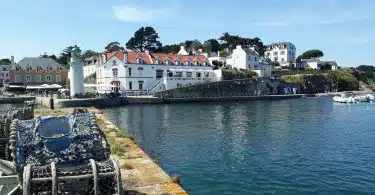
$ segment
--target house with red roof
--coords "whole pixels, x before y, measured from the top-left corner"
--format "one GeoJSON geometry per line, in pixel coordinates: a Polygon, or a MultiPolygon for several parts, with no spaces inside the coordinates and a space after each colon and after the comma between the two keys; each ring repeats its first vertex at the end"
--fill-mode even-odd
{"type": "Polygon", "coordinates": [[[155,53],[147,51],[143,52],[123,51],[117,51],[113,52],[105,52],[98,56],[96,62],[96,84],[98,93],[119,92],[125,92],[129,95],[134,95],[151,94],[155,92],[170,89],[207,82],[213,82],[221,80],[221,70],[214,70],[206,56],[202,55],[188,55],[159,53],[155,53]]]}

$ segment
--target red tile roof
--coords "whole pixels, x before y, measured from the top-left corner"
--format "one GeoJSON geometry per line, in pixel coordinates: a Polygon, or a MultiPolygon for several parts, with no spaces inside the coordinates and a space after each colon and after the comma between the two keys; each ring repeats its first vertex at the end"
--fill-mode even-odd
{"type": "MultiPolygon", "coordinates": [[[[191,65],[196,65],[196,61],[199,61],[199,65],[202,66],[204,65],[207,59],[204,55],[180,55],[176,54],[158,53],[152,53],[150,52],[148,56],[145,52],[127,52],[128,58],[128,63],[131,64],[138,64],[137,60],[140,56],[142,58],[143,62],[142,64],[156,64],[157,60],[161,58],[161,64],[166,65],[167,65],[167,60],[170,59],[172,64],[170,65],[177,65],[177,59],[181,60],[181,65],[186,65],[188,60],[190,60],[191,65]]],[[[107,61],[113,57],[114,56],[123,61],[124,59],[124,52],[122,51],[115,51],[117,52],[113,52],[103,53],[106,55],[106,59],[107,61]]]]}

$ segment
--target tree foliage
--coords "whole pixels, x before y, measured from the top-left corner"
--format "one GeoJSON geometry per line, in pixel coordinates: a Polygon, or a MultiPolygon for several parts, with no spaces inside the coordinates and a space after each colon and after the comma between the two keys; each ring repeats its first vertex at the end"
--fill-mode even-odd
{"type": "Polygon", "coordinates": [[[110,42],[105,48],[105,49],[107,52],[122,51],[124,50],[124,47],[121,46],[119,42],[115,41],[114,42],[110,42]]]}
{"type": "Polygon", "coordinates": [[[220,50],[220,43],[215,39],[210,39],[208,40],[207,40],[204,42],[202,47],[203,51],[208,53],[209,52],[216,52],[220,50]]]}
{"type": "Polygon", "coordinates": [[[45,58],[50,58],[56,61],[57,61],[57,57],[56,56],[52,54],[53,55],[49,55],[46,53],[42,54],[38,57],[45,58]]]}
{"type": "Polygon", "coordinates": [[[335,88],[339,91],[356,90],[357,90],[359,86],[359,82],[355,76],[354,76],[349,72],[345,70],[330,70],[328,73],[328,77],[334,86],[333,88],[335,88]]]}
{"type": "Polygon", "coordinates": [[[97,56],[101,53],[97,52],[96,52],[92,50],[87,50],[83,52],[82,57],[84,59],[89,58],[93,56],[97,56]]]}
{"type": "Polygon", "coordinates": [[[249,78],[253,79],[258,77],[258,75],[254,72],[245,69],[241,69],[239,70],[235,68],[231,69],[232,68],[225,68],[223,69],[222,70],[222,74],[224,80],[244,79],[249,78]]]}
{"type": "Polygon", "coordinates": [[[178,52],[180,49],[180,45],[178,44],[172,44],[170,45],[165,45],[158,49],[160,50],[156,50],[159,52],[168,53],[178,53],[178,52]]]}
{"type": "Polygon", "coordinates": [[[303,53],[302,54],[300,57],[300,59],[304,59],[319,58],[324,56],[324,53],[320,50],[316,49],[313,49],[306,51],[303,53]]]}
{"type": "Polygon", "coordinates": [[[232,35],[227,32],[225,33],[223,33],[223,34],[219,39],[225,47],[231,49],[235,49],[237,45],[239,45],[247,47],[254,47],[257,52],[262,56],[264,55],[265,49],[263,43],[260,38],[256,37],[254,38],[250,38],[242,37],[238,35],[232,35]]]}
{"type": "Polygon", "coordinates": [[[11,64],[11,60],[7,58],[2,59],[0,61],[0,65],[6,65],[11,64]]]}
{"type": "Polygon", "coordinates": [[[57,62],[66,67],[70,66],[69,65],[69,61],[71,56],[71,51],[73,48],[73,46],[69,46],[65,48],[56,60],[57,62]]]}
{"type": "Polygon", "coordinates": [[[126,43],[126,47],[131,50],[143,52],[147,49],[151,51],[159,51],[162,46],[161,42],[158,40],[159,38],[158,34],[153,27],[142,27],[136,31],[133,37],[126,43]]]}

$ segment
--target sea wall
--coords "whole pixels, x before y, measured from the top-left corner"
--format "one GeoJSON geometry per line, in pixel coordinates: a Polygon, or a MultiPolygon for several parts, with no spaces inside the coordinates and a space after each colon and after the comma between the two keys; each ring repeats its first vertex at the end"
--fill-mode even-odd
{"type": "Polygon", "coordinates": [[[36,99],[36,97],[1,97],[0,100],[0,104],[11,104],[24,103],[26,101],[32,101],[36,99]]]}
{"type": "Polygon", "coordinates": [[[284,90],[286,88],[296,88],[296,93],[300,92],[298,86],[292,84],[288,84],[275,79],[263,78],[257,79],[251,79],[231,80],[209,83],[207,83],[190,86],[173,89],[155,93],[155,96],[165,99],[176,98],[217,98],[221,98],[225,99],[230,100],[234,97],[266,96],[271,95],[286,95],[292,92],[284,90]]]}

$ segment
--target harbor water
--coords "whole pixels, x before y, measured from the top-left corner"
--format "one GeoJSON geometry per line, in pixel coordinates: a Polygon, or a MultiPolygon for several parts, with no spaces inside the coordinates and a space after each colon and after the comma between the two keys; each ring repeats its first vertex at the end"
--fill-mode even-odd
{"type": "Polygon", "coordinates": [[[181,175],[181,186],[191,194],[314,194],[375,194],[375,167],[373,163],[375,159],[375,103],[343,104],[332,103],[332,98],[323,98],[309,98],[274,101],[263,101],[215,103],[196,103],[157,105],[132,105],[124,107],[105,109],[104,113],[116,124],[120,127],[134,133],[136,142],[170,174],[176,174],[181,175]]]}

